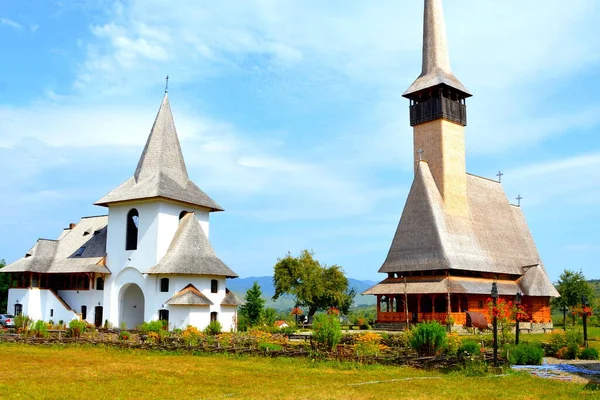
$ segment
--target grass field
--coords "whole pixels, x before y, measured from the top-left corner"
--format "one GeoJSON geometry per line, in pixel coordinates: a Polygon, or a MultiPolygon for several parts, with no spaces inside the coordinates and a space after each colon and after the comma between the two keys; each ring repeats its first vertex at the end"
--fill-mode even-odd
{"type": "Polygon", "coordinates": [[[283,358],[275,359],[219,355],[203,356],[164,354],[155,352],[72,346],[39,347],[19,344],[0,344],[0,398],[15,399],[177,399],[214,399],[225,398],[248,399],[387,399],[392,398],[415,399],[523,399],[600,398],[600,392],[583,389],[584,385],[541,379],[518,373],[510,373],[504,376],[468,377],[458,372],[425,371],[406,367],[380,366],[365,366],[283,358]]]}

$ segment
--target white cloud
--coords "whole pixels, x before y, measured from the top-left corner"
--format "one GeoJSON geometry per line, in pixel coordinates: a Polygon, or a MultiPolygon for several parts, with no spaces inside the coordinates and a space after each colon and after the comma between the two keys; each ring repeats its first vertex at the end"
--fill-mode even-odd
{"type": "Polygon", "coordinates": [[[6,18],[0,18],[0,24],[10,27],[17,30],[21,30],[22,29],[22,25],[10,19],[6,18]]]}

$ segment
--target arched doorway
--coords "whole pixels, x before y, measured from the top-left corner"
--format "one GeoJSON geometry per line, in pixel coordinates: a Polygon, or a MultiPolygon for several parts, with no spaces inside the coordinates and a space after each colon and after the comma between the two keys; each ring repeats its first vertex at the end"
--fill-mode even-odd
{"type": "Polygon", "coordinates": [[[119,320],[120,324],[125,324],[126,329],[132,329],[144,322],[144,295],[141,289],[137,284],[132,283],[123,286],[121,290],[120,301],[120,316],[119,320]]]}

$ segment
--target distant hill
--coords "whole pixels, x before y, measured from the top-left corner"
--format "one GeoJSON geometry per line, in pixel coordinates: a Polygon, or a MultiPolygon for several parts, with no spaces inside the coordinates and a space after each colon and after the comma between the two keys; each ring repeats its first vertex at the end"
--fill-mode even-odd
{"type": "MultiPolygon", "coordinates": [[[[274,308],[278,310],[284,310],[291,309],[294,305],[293,299],[289,297],[280,298],[275,302],[271,300],[275,292],[272,276],[257,277],[239,278],[228,280],[227,287],[238,295],[242,300],[246,292],[253,284],[256,280],[260,286],[264,297],[267,301],[266,306],[274,308]]],[[[348,278],[349,284],[351,288],[355,288],[358,294],[355,297],[354,306],[369,305],[375,304],[375,296],[363,296],[359,294],[376,284],[378,282],[367,280],[360,280],[348,278]]]]}

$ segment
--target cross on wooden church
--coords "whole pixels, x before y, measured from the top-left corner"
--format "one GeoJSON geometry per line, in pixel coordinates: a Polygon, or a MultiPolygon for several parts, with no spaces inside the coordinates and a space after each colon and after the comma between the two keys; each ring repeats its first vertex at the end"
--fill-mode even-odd
{"type": "Polygon", "coordinates": [[[498,182],[501,183],[502,176],[504,175],[501,171],[497,171],[499,172],[495,175],[498,177],[498,182]]]}
{"type": "Polygon", "coordinates": [[[420,147],[417,151],[419,157],[419,161],[422,161],[422,156],[424,152],[425,151],[421,148],[420,147]]]}
{"type": "Polygon", "coordinates": [[[521,200],[524,198],[519,194],[516,199],[517,199],[518,203],[517,205],[520,207],[521,203],[521,200]]]}
{"type": "Polygon", "coordinates": [[[169,76],[167,75],[165,79],[166,80],[165,87],[165,93],[168,93],[168,86],[169,76]]]}

